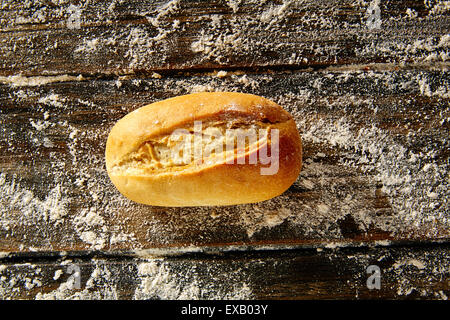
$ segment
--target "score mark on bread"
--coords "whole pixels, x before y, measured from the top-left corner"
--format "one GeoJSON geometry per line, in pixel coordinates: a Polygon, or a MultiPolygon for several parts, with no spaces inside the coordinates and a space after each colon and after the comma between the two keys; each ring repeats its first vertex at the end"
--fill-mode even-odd
{"type": "Polygon", "coordinates": [[[297,178],[301,168],[301,141],[292,116],[274,102],[258,96],[248,94],[227,92],[213,92],[192,94],[173,98],[151,104],[133,111],[117,122],[109,134],[106,147],[106,165],[109,176],[119,191],[131,200],[145,204],[160,206],[201,206],[230,205],[263,201],[283,193],[297,178]]]}

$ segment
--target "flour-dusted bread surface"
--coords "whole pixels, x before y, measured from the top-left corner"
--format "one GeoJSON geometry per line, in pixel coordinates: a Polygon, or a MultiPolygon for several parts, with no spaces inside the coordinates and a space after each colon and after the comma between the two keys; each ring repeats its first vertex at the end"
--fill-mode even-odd
{"type": "Polygon", "coordinates": [[[106,146],[106,165],[109,176],[119,191],[128,198],[139,203],[158,206],[202,206],[231,205],[264,201],[281,194],[296,180],[301,169],[301,140],[292,116],[277,104],[269,100],[255,95],[229,92],[215,92],[211,93],[198,93],[176,97],[144,106],[128,114],[116,123],[109,135],[106,146]]]}

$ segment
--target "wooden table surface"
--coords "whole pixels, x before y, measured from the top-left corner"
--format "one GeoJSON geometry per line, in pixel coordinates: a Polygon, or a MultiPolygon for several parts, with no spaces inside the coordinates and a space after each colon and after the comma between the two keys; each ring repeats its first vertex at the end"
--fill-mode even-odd
{"type": "Polygon", "coordinates": [[[449,206],[449,74],[450,21],[448,1],[286,1],[234,1],[166,0],[150,1],[5,1],[0,5],[0,299],[288,299],[446,299],[450,293],[449,274],[450,211],[449,206]],[[199,91],[236,91],[257,94],[276,101],[293,115],[304,142],[303,169],[298,179],[283,195],[262,203],[223,207],[165,208],[136,204],[123,197],[108,179],[103,158],[107,134],[116,121],[134,109],[162,99],[199,91]]]}

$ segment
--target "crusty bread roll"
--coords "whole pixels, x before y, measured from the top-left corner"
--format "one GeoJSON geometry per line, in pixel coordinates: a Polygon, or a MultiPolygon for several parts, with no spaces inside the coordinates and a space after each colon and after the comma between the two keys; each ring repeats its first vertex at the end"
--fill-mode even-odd
{"type": "Polygon", "coordinates": [[[136,202],[156,206],[206,206],[231,205],[264,201],[281,194],[296,180],[301,169],[301,140],[294,121],[291,115],[274,102],[255,95],[230,92],[212,92],[191,94],[176,97],[144,106],[128,114],[117,122],[110,132],[106,146],[106,166],[110,178],[119,191],[128,198],[136,202]]]}

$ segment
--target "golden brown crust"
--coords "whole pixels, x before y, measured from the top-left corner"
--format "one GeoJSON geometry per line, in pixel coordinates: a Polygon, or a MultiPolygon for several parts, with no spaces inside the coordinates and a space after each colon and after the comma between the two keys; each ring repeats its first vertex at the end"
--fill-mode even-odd
{"type": "MultiPolygon", "coordinates": [[[[222,92],[218,93],[200,93],[176,97],[145,106],[125,116],[111,130],[106,146],[106,164],[109,176],[119,191],[131,200],[141,203],[160,206],[185,206],[230,205],[263,201],[283,193],[297,178],[301,168],[301,140],[291,115],[275,103],[262,97],[241,93],[222,92]],[[249,148],[245,153],[245,164],[231,164],[216,162],[209,164],[182,166],[174,170],[157,170],[151,174],[125,172],[120,165],[124,158],[137,150],[145,143],[153,138],[167,136],[176,129],[185,127],[198,120],[205,121],[236,121],[243,123],[255,123],[262,128],[279,129],[279,163],[277,173],[270,175],[261,175],[261,169],[269,166],[258,161],[255,165],[249,163],[250,153],[259,153],[260,144],[255,148],[249,148]]],[[[267,140],[268,154],[271,154],[270,140],[267,140]]]]}

